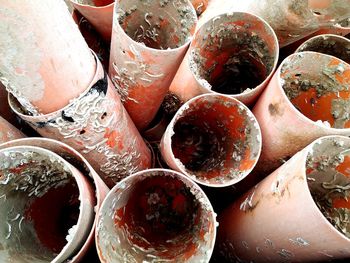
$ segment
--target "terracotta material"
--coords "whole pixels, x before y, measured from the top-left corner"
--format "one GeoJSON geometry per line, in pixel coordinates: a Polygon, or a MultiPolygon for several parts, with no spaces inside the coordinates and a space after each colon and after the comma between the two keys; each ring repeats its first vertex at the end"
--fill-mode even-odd
{"type": "Polygon", "coordinates": [[[200,16],[206,9],[208,5],[209,0],[191,0],[191,2],[194,7],[196,11],[198,16],[200,16]]]}
{"type": "Polygon", "coordinates": [[[196,13],[189,0],[165,1],[152,1],[148,2],[136,0],[119,0],[115,6],[110,59],[109,74],[118,91],[127,110],[139,130],[144,130],[155,116],[168,90],[170,84],[181,62],[192,37],[197,21],[196,13]]]}
{"type": "Polygon", "coordinates": [[[29,0],[20,2],[9,0],[5,0],[1,2],[0,15],[0,34],[4,36],[0,40],[0,51],[2,55],[0,61],[0,80],[28,112],[35,115],[49,113],[60,109],[68,104],[70,100],[77,97],[87,88],[93,77],[95,69],[95,63],[94,58],[73,20],[63,0],[41,1],[29,0]]]}
{"type": "Polygon", "coordinates": [[[114,5],[114,0],[69,0],[74,7],[88,20],[101,35],[107,43],[110,43],[112,30],[113,13],[114,5]]]}
{"type": "Polygon", "coordinates": [[[68,106],[53,113],[39,116],[30,116],[23,111],[13,97],[9,99],[12,108],[20,117],[26,121],[40,134],[45,137],[52,138],[63,141],[83,154],[94,168],[99,174],[107,185],[111,187],[118,181],[128,175],[140,170],[146,169],[151,167],[151,153],[124,108],[110,80],[104,71],[100,62],[96,58],[97,64],[97,70],[89,88],[76,99],[71,102],[68,106]]]}
{"type": "Polygon", "coordinates": [[[291,0],[252,0],[238,1],[216,0],[210,0],[206,10],[202,15],[199,21],[198,26],[202,25],[213,17],[225,12],[242,11],[254,14],[264,19],[269,23],[276,33],[281,47],[285,46],[323,29],[336,31],[339,30],[339,23],[350,17],[350,0],[311,0],[307,1],[291,0]]]}
{"type": "Polygon", "coordinates": [[[302,52],[291,55],[284,60],[255,106],[253,112],[261,127],[263,142],[262,153],[257,168],[261,171],[269,172],[279,166],[288,158],[319,137],[333,134],[350,135],[350,110],[349,106],[350,92],[349,88],[350,82],[350,65],[334,57],[319,53],[311,52],[302,52]]]}
{"type": "Polygon", "coordinates": [[[308,51],[312,51],[326,54],[334,56],[344,61],[350,65],[350,40],[344,37],[330,34],[326,34],[324,35],[319,35],[311,38],[304,42],[296,51],[297,52],[308,51]]]}
{"type": "Polygon", "coordinates": [[[153,169],[136,173],[120,182],[110,191],[103,204],[98,216],[98,225],[96,231],[96,243],[101,262],[185,262],[193,263],[202,262],[209,262],[215,241],[216,235],[216,216],[209,201],[199,186],[183,175],[174,171],[162,169],[153,169]]]}
{"type": "Polygon", "coordinates": [[[350,182],[349,174],[350,162],[350,139],[342,136],[331,136],[318,139],[291,159],[244,195],[219,216],[219,224],[217,244],[215,251],[215,258],[221,258],[221,262],[323,262],[350,257],[350,227],[347,219],[350,215],[349,192],[347,188],[350,182]]]}
{"type": "Polygon", "coordinates": [[[14,261],[39,262],[62,262],[68,259],[78,251],[85,242],[93,223],[94,215],[94,199],[93,190],[88,180],[75,168],[59,156],[52,152],[41,148],[30,146],[19,146],[1,149],[0,154],[1,161],[0,168],[2,177],[0,185],[2,226],[3,234],[0,240],[2,247],[0,258],[2,262],[14,261]]]}
{"type": "Polygon", "coordinates": [[[258,98],[270,79],[277,65],[279,49],[277,38],[271,27],[264,21],[258,17],[247,13],[235,12],[221,15],[213,18],[198,29],[187,53],[170,87],[170,91],[177,96],[184,102],[192,98],[197,95],[207,93],[226,94],[238,99],[247,105],[251,105],[258,98]]]}
{"type": "MultiPolygon", "coordinates": [[[[69,146],[61,142],[55,140],[44,138],[28,138],[24,139],[20,139],[11,141],[0,145],[0,149],[4,149],[15,146],[33,146],[42,148],[53,152],[59,155],[68,162],[78,169],[87,178],[94,181],[92,185],[95,192],[95,213],[97,213],[105,197],[109,190],[91,166],[83,156],[75,150],[69,146]]],[[[74,263],[83,261],[85,255],[93,244],[95,227],[96,221],[96,217],[95,220],[88,235],[85,243],[79,251],[78,250],[72,259],[71,259],[74,263]]]]}
{"type": "Polygon", "coordinates": [[[254,167],[258,160],[261,149],[261,135],[259,126],[254,116],[246,106],[237,100],[224,95],[206,94],[194,98],[183,105],[178,111],[170,123],[161,141],[161,152],[164,159],[169,166],[173,169],[181,172],[197,182],[206,186],[219,187],[229,186],[238,182],[247,176],[254,167]]]}
{"type": "Polygon", "coordinates": [[[16,139],[22,138],[26,136],[16,128],[15,127],[0,116],[0,143],[2,143],[16,139]]]}

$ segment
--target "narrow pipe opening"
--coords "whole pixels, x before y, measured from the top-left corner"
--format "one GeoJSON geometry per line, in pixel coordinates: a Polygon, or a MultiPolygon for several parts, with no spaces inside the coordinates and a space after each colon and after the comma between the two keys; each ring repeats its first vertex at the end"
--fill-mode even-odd
{"type": "Polygon", "coordinates": [[[278,52],[278,48],[273,40],[273,32],[260,20],[247,14],[236,13],[232,15],[222,15],[213,19],[201,27],[196,34],[191,49],[190,66],[193,74],[204,87],[219,93],[235,95],[254,89],[264,81],[269,76],[273,69],[278,52]]]}
{"type": "Polygon", "coordinates": [[[311,52],[301,52],[290,56],[283,62],[280,75],[281,83],[285,93],[295,108],[308,118],[313,121],[328,127],[341,129],[346,128],[350,128],[350,66],[337,58],[322,54],[311,52]]]}
{"type": "Polygon", "coordinates": [[[319,143],[315,143],[309,153],[307,158],[306,169],[306,173],[309,189],[314,200],[318,207],[325,217],[337,230],[348,238],[350,238],[350,159],[350,141],[340,137],[329,137],[331,138],[321,139],[319,143]]]}
{"type": "Polygon", "coordinates": [[[41,153],[30,150],[22,149],[11,150],[11,148],[0,151],[0,157],[1,161],[0,168],[0,214],[2,218],[1,222],[0,241],[3,248],[0,252],[0,258],[5,259],[8,257],[16,261],[35,262],[50,262],[59,254],[69,241],[69,231],[77,224],[80,212],[79,190],[76,182],[73,176],[61,162],[41,153]]]}
{"type": "Polygon", "coordinates": [[[135,41],[141,43],[150,48],[166,50],[177,48],[187,43],[190,39],[197,21],[196,14],[193,7],[189,2],[183,1],[168,1],[162,0],[158,1],[120,0],[117,3],[116,13],[117,11],[117,20],[126,34],[135,41]]]}
{"type": "Polygon", "coordinates": [[[184,111],[180,109],[173,127],[173,135],[171,139],[171,147],[175,158],[179,160],[188,174],[195,176],[199,181],[217,184],[224,184],[242,179],[254,166],[257,160],[259,154],[261,143],[259,140],[259,129],[255,119],[249,111],[241,104],[237,101],[231,98],[218,95],[208,95],[193,100],[188,103],[188,107],[184,107],[184,111]]]}

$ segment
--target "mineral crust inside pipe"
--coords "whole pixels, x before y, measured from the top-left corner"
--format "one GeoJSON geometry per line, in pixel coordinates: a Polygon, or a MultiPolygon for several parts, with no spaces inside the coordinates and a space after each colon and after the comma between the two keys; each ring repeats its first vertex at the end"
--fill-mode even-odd
{"type": "Polygon", "coordinates": [[[327,136],[317,140],[300,152],[244,195],[233,204],[219,216],[220,227],[218,233],[217,246],[215,250],[215,257],[222,260],[218,262],[248,262],[252,260],[256,262],[327,262],[330,258],[333,260],[350,258],[350,227],[349,223],[350,209],[349,200],[350,170],[350,138],[343,136],[327,136]]]}
{"type": "Polygon", "coordinates": [[[295,52],[312,51],[327,54],[338,58],[346,62],[346,63],[350,64],[350,40],[344,37],[336,35],[330,34],[323,34],[311,38],[304,42],[295,52]]]}
{"type": "MultiPolygon", "coordinates": [[[[78,152],[71,147],[59,141],[46,138],[37,137],[35,138],[30,138],[26,138],[14,140],[4,143],[0,144],[0,149],[3,149],[18,146],[30,146],[39,147],[50,151],[57,154],[65,160],[71,164],[81,172],[84,177],[88,179],[92,178],[93,182],[89,181],[95,193],[95,198],[92,198],[94,209],[96,215],[101,205],[103,200],[109,191],[109,188],[105,185],[100,177],[85,158],[78,152]]],[[[94,237],[96,221],[97,217],[95,217],[93,224],[90,230],[85,230],[88,234],[85,243],[81,246],[80,250],[76,250],[73,258],[71,256],[72,262],[85,262],[81,260],[87,259],[91,261],[91,253],[89,253],[94,243],[94,237]]]]}
{"type": "Polygon", "coordinates": [[[130,1],[120,0],[115,3],[109,74],[121,97],[125,107],[139,130],[145,129],[155,116],[167,92],[171,82],[181,62],[192,37],[197,20],[195,11],[189,0],[163,1],[146,1],[134,0],[130,1]]]}
{"type": "Polygon", "coordinates": [[[92,227],[93,215],[93,204],[90,186],[80,173],[58,156],[44,149],[30,146],[20,146],[1,149],[0,154],[1,161],[0,168],[0,201],[1,219],[0,242],[1,246],[0,257],[1,262],[8,262],[12,261],[19,262],[41,263],[46,262],[63,262],[73,255],[75,251],[81,247],[92,227]]]}
{"type": "Polygon", "coordinates": [[[221,14],[213,18],[198,29],[187,53],[177,73],[170,86],[170,92],[178,96],[180,100],[186,101],[197,95],[205,93],[217,93],[229,95],[238,99],[247,105],[252,104],[257,98],[267,84],[273,73],[277,64],[279,50],[277,38],[271,27],[264,21],[258,17],[247,13],[239,12],[221,14]]]}
{"type": "Polygon", "coordinates": [[[95,69],[95,63],[94,58],[67,9],[64,1],[58,0],[45,1],[33,0],[24,1],[2,0],[0,10],[0,34],[4,36],[0,40],[0,79],[9,92],[13,94],[27,111],[34,115],[42,113],[50,113],[67,105],[71,99],[79,96],[88,86],[92,79],[95,69]]]}
{"type": "Polygon", "coordinates": [[[202,190],[194,182],[178,172],[161,169],[152,169],[132,175],[116,185],[110,192],[104,201],[98,217],[98,223],[96,231],[96,245],[101,262],[123,262],[127,263],[136,262],[182,262],[195,263],[199,262],[208,263],[211,256],[216,236],[216,227],[215,214],[209,201],[202,190]]]}
{"type": "Polygon", "coordinates": [[[311,34],[323,28],[328,28],[337,27],[339,22],[350,17],[350,1],[346,0],[322,0],[318,1],[310,0],[265,0],[257,1],[253,0],[239,1],[213,0],[209,2],[208,7],[201,17],[198,24],[200,26],[211,18],[223,12],[242,11],[248,12],[259,16],[268,22],[275,31],[278,37],[280,45],[283,47],[311,34]]]}
{"type": "Polygon", "coordinates": [[[177,170],[192,178],[197,182],[208,186],[217,187],[229,186],[241,180],[250,173],[256,164],[260,154],[261,146],[261,135],[259,126],[253,114],[241,103],[235,99],[227,96],[211,94],[206,94],[194,98],[183,105],[179,110],[169,125],[163,136],[161,143],[161,150],[163,158],[172,169],[177,170]]]}
{"type": "Polygon", "coordinates": [[[8,141],[25,137],[26,136],[15,127],[0,116],[0,144],[8,141]]]}
{"type": "Polygon", "coordinates": [[[196,11],[198,16],[200,16],[206,9],[208,5],[209,0],[191,0],[191,2],[194,7],[196,11]]]}
{"type": "Polygon", "coordinates": [[[105,41],[109,44],[111,39],[112,28],[113,14],[114,4],[114,0],[69,0],[72,5],[88,20],[101,35],[105,41]]]}
{"type": "Polygon", "coordinates": [[[350,65],[335,57],[319,53],[307,51],[294,54],[285,59],[253,109],[255,115],[261,127],[263,139],[263,148],[260,160],[257,166],[260,171],[270,171],[276,168],[298,151],[314,140],[322,136],[334,134],[350,135],[350,65]]]}
{"type": "Polygon", "coordinates": [[[82,154],[90,163],[109,187],[113,187],[115,183],[127,176],[141,170],[151,168],[151,153],[123,106],[117,93],[110,79],[104,71],[100,61],[96,58],[96,71],[93,79],[88,88],[77,98],[72,101],[65,107],[55,112],[48,114],[36,116],[32,116],[10,95],[10,105],[17,115],[27,122],[42,136],[62,141],[71,146],[82,154]]]}

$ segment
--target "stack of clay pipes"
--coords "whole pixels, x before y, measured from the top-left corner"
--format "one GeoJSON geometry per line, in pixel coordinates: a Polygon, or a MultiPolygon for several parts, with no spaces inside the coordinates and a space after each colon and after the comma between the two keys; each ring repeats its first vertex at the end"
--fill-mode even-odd
{"type": "Polygon", "coordinates": [[[350,0],[191,0],[22,0],[0,0],[0,262],[126,262],[325,262],[350,260],[350,0]]]}

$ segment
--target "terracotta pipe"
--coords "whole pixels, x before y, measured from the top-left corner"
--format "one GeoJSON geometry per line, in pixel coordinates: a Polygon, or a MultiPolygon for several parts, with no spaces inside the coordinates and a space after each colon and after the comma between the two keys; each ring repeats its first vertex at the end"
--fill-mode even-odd
{"type": "Polygon", "coordinates": [[[212,94],[206,94],[194,98],[183,105],[178,111],[170,123],[162,138],[161,145],[161,152],[164,159],[171,168],[185,174],[198,183],[212,187],[222,187],[232,185],[240,181],[247,176],[254,167],[258,160],[261,149],[261,135],[259,126],[254,116],[246,106],[237,100],[228,96],[212,94]]]}
{"type": "Polygon", "coordinates": [[[101,262],[185,262],[191,263],[204,262],[209,262],[215,241],[216,235],[216,216],[209,201],[199,186],[183,175],[175,171],[162,169],[153,169],[139,172],[123,180],[112,189],[104,201],[98,216],[98,225],[96,231],[96,244],[101,262]]]}
{"type": "Polygon", "coordinates": [[[88,86],[92,79],[96,64],[94,58],[69,13],[65,4],[62,0],[42,1],[30,0],[21,2],[9,0],[2,0],[0,11],[0,34],[6,36],[0,39],[0,51],[2,55],[0,59],[0,80],[5,86],[18,100],[27,111],[34,115],[45,114],[58,110],[68,104],[70,100],[79,96],[88,86]]]}
{"type": "Polygon", "coordinates": [[[1,177],[0,184],[1,203],[2,231],[0,239],[2,246],[0,254],[1,261],[50,262],[62,262],[67,260],[79,250],[84,243],[92,226],[94,215],[94,202],[93,191],[87,179],[76,169],[56,154],[41,148],[29,146],[20,146],[1,149],[0,154],[1,161],[0,168],[1,177]]]}
{"type": "Polygon", "coordinates": [[[110,43],[111,39],[112,28],[113,14],[114,4],[114,0],[69,0],[72,5],[88,20],[101,35],[106,42],[106,43],[110,43]]]}
{"type": "Polygon", "coordinates": [[[277,38],[271,27],[263,20],[251,14],[239,12],[228,13],[217,16],[210,20],[198,29],[187,53],[175,77],[170,86],[170,91],[181,99],[179,100],[186,101],[200,94],[209,93],[222,94],[226,94],[238,99],[247,105],[253,104],[265,87],[270,79],[277,65],[279,50],[277,38]]]}
{"type": "Polygon", "coordinates": [[[326,54],[334,56],[344,61],[350,65],[350,40],[344,37],[339,36],[330,34],[326,34],[322,35],[315,36],[311,38],[306,41],[301,45],[299,47],[296,52],[308,51],[312,51],[326,54]]]}
{"type": "Polygon", "coordinates": [[[334,0],[311,0],[307,1],[291,0],[262,0],[258,1],[254,0],[237,1],[215,0],[210,1],[206,10],[202,15],[197,26],[203,25],[207,21],[223,12],[227,12],[240,11],[252,13],[264,19],[269,23],[276,33],[278,37],[280,46],[283,47],[325,28],[325,29],[338,28],[338,23],[350,17],[350,0],[334,0]]]}
{"type": "Polygon", "coordinates": [[[22,138],[26,136],[6,120],[0,116],[0,143],[2,143],[16,139],[22,138]]]}
{"type": "Polygon", "coordinates": [[[63,141],[83,154],[102,178],[107,185],[111,187],[117,182],[126,176],[140,170],[146,169],[151,167],[151,155],[150,151],[125,110],[109,78],[104,71],[100,62],[96,57],[97,65],[95,75],[88,89],[64,108],[50,114],[35,116],[29,116],[11,96],[10,99],[10,105],[17,115],[27,122],[40,134],[45,137],[52,138],[63,141]]]}
{"type": "Polygon", "coordinates": [[[254,107],[253,112],[261,127],[263,142],[262,151],[257,168],[261,172],[270,172],[279,166],[292,155],[319,137],[333,134],[350,135],[349,106],[350,92],[349,88],[350,82],[350,65],[332,56],[308,51],[294,54],[286,58],[282,63],[264,92],[254,107]]]}
{"type": "Polygon", "coordinates": [[[189,0],[165,1],[155,1],[147,2],[135,0],[130,1],[120,0],[116,2],[112,38],[110,60],[109,74],[121,97],[125,107],[139,130],[144,130],[155,116],[168,90],[170,84],[181,62],[191,40],[196,25],[197,19],[195,11],[189,0]]]}
{"type": "MultiPolygon", "coordinates": [[[[33,146],[42,148],[48,150],[57,154],[76,168],[88,179],[91,181],[90,185],[94,188],[95,194],[95,198],[94,209],[95,213],[97,213],[105,197],[109,190],[99,176],[94,170],[84,157],[78,152],[71,147],[61,142],[55,140],[44,138],[27,138],[23,139],[13,140],[0,145],[0,149],[5,149],[10,147],[19,146],[33,146]]],[[[94,233],[96,222],[96,216],[95,219],[87,238],[85,244],[81,248],[71,259],[71,263],[83,262],[86,257],[88,252],[91,248],[93,244],[94,237],[94,233]]]]}
{"type": "Polygon", "coordinates": [[[342,136],[330,136],[320,138],[298,153],[286,163],[245,194],[219,216],[219,224],[217,244],[214,257],[224,262],[326,262],[350,257],[350,225],[348,219],[350,215],[349,194],[348,187],[350,183],[349,173],[350,163],[350,139],[342,136]]]}

